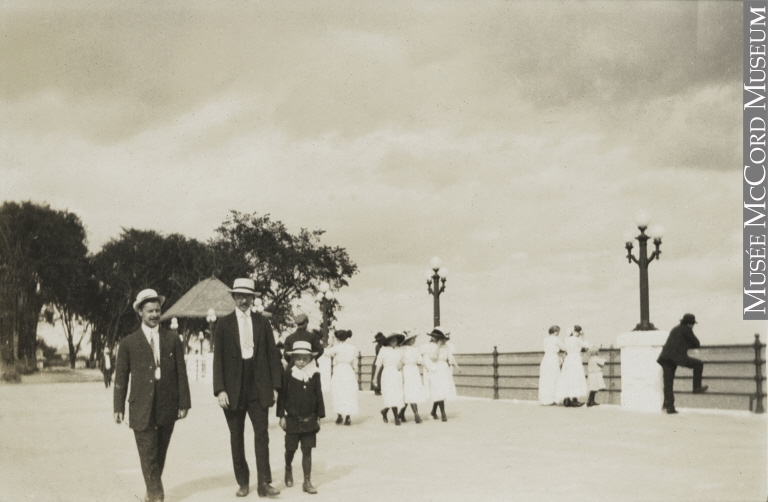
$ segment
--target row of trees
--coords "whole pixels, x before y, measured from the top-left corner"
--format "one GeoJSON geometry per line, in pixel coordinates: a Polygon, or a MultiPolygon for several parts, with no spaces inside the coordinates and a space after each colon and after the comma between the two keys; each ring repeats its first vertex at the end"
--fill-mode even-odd
{"type": "Polygon", "coordinates": [[[201,242],[178,234],[164,235],[155,231],[125,229],[95,254],[88,254],[85,228],[77,215],[30,202],[5,202],[0,208],[0,361],[6,367],[20,365],[27,369],[34,368],[38,321],[61,323],[69,347],[70,363],[73,367],[85,333],[91,334],[91,360],[98,360],[106,346],[113,347],[120,337],[134,329],[139,323],[131,305],[138,291],[151,287],[167,297],[167,305],[171,305],[200,280],[213,275],[229,285],[236,277],[254,277],[276,330],[282,331],[290,327],[290,301],[307,293],[316,294],[320,283],[326,280],[336,291],[346,285],[357,269],[344,248],[325,245],[320,241],[324,231],[302,229],[295,234],[288,231],[283,223],[271,219],[269,215],[248,214],[232,211],[208,242],[201,242]]]}

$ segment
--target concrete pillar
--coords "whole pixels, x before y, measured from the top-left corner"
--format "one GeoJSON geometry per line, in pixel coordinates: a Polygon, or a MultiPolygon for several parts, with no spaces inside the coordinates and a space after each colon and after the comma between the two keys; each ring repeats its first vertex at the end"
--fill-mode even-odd
{"type": "Polygon", "coordinates": [[[621,408],[632,411],[653,412],[660,413],[663,402],[663,380],[661,367],[656,361],[668,336],[669,331],[634,331],[618,335],[617,343],[621,351],[621,408]]]}

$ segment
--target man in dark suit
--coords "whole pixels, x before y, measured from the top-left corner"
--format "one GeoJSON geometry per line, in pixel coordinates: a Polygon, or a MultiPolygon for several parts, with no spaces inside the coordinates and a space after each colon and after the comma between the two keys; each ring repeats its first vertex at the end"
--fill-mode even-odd
{"type": "Polygon", "coordinates": [[[244,428],[246,413],[250,418],[254,431],[254,436],[258,485],[257,492],[260,497],[279,495],[279,491],[271,486],[272,479],[269,458],[268,409],[275,404],[275,391],[280,388],[283,370],[270,323],[264,316],[252,313],[251,306],[256,295],[254,280],[248,279],[236,279],[230,292],[236,304],[234,312],[221,318],[216,325],[213,366],[213,392],[224,412],[230,432],[231,451],[235,475],[239,488],[235,495],[243,497],[249,494],[250,471],[245,457],[244,440],[244,428]]]}
{"type": "Polygon", "coordinates": [[[125,404],[130,376],[131,388],[129,403],[129,425],[134,432],[147,491],[145,502],[164,501],[164,491],[161,479],[169,444],[176,420],[185,418],[191,405],[189,388],[182,344],[174,334],[159,327],[161,308],[165,298],[149,288],[139,293],[133,307],[142,320],[141,328],[123,338],[119,346],[114,383],[114,420],[119,424],[124,420],[125,404]]]}
{"type": "Polygon", "coordinates": [[[685,314],[678,325],[672,329],[657,361],[663,367],[664,397],[663,409],[670,414],[677,413],[674,404],[674,393],[673,388],[675,372],[678,366],[693,368],[693,393],[704,393],[709,387],[702,385],[703,364],[701,360],[688,356],[688,349],[700,348],[700,343],[693,331],[693,327],[696,322],[694,314],[685,314]]]}
{"type": "Polygon", "coordinates": [[[302,312],[296,315],[294,320],[297,328],[294,332],[287,336],[284,342],[284,357],[290,368],[291,364],[291,358],[290,354],[293,350],[293,346],[295,342],[300,341],[308,342],[312,345],[313,359],[315,362],[324,352],[324,348],[321,336],[307,330],[308,324],[308,316],[302,312]]]}

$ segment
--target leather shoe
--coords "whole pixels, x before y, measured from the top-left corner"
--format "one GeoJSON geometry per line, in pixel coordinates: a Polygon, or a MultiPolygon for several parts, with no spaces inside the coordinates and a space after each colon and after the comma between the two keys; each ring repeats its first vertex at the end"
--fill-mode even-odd
{"type": "Polygon", "coordinates": [[[347,426],[351,425],[351,419],[349,415],[347,415],[344,422],[344,425],[347,426]]]}
{"type": "Polygon", "coordinates": [[[260,483],[257,489],[258,497],[271,497],[279,495],[280,491],[276,489],[267,483],[260,483]]]}
{"type": "Polygon", "coordinates": [[[237,498],[238,497],[244,497],[248,495],[249,493],[249,485],[241,485],[236,493],[237,498]]]}
{"type": "Polygon", "coordinates": [[[285,479],[284,479],[286,487],[292,487],[294,483],[293,477],[292,474],[292,466],[286,466],[285,469],[285,479]]]}
{"type": "Polygon", "coordinates": [[[670,407],[667,407],[666,409],[666,413],[669,414],[677,414],[678,412],[674,407],[674,406],[670,407]]]}
{"type": "Polygon", "coordinates": [[[695,394],[702,393],[706,392],[708,390],[708,386],[706,385],[704,385],[697,388],[693,389],[693,393],[695,394]]]}
{"type": "Polygon", "coordinates": [[[336,420],[335,423],[335,424],[339,425],[343,423],[343,419],[341,415],[338,415],[336,420]]]}
{"type": "Polygon", "coordinates": [[[317,494],[317,490],[315,488],[312,484],[310,479],[309,478],[305,478],[303,485],[303,491],[310,494],[317,494]]]}

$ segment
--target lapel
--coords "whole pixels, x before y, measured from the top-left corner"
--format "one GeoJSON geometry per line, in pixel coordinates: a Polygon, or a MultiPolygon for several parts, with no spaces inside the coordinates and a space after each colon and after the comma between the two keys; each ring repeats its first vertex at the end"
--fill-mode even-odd
{"type": "Polygon", "coordinates": [[[240,342],[239,329],[239,321],[237,315],[237,307],[231,315],[229,322],[229,328],[225,331],[229,331],[229,335],[233,340],[235,345],[242,356],[242,350],[240,342]]]}
{"type": "Polygon", "coordinates": [[[259,346],[259,336],[262,332],[260,330],[257,334],[257,319],[255,314],[251,313],[251,322],[253,334],[253,353],[254,361],[257,354],[259,346]]]}

